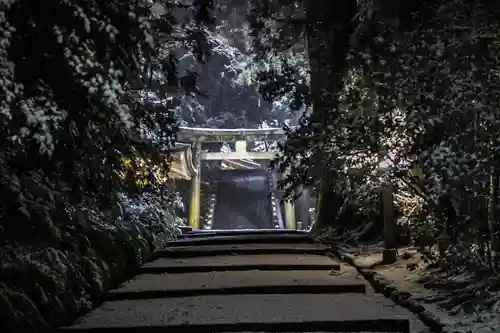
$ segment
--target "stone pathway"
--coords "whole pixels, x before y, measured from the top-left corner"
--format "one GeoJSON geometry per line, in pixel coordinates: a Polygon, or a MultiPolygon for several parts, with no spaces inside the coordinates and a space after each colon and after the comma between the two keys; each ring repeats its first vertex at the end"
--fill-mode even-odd
{"type": "Polygon", "coordinates": [[[137,276],[110,292],[105,302],[98,308],[78,320],[73,326],[61,328],[60,333],[81,333],[116,332],[124,333],[177,332],[413,332],[425,332],[425,326],[408,311],[396,305],[381,295],[375,293],[354,268],[340,263],[327,255],[327,247],[315,244],[306,234],[292,233],[248,235],[244,233],[220,236],[214,233],[201,236],[192,235],[173,244],[167,249],[158,253],[157,259],[144,265],[137,276]]]}

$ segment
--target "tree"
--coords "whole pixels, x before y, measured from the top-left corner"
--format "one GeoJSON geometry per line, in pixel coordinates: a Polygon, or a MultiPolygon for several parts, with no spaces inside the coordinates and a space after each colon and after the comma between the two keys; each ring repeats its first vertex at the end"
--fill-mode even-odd
{"type": "Polygon", "coordinates": [[[156,1],[49,0],[42,3],[30,0],[15,0],[0,3],[0,184],[0,292],[3,303],[8,305],[2,309],[2,328],[8,332],[52,332],[54,328],[68,324],[98,301],[106,289],[134,271],[148,253],[165,245],[166,240],[172,237],[178,223],[170,203],[150,175],[156,170],[160,174],[168,170],[168,159],[178,123],[164,93],[175,89],[187,91],[176,68],[168,67],[176,62],[171,55],[173,49],[184,47],[202,61],[208,56],[207,37],[213,22],[213,1],[202,0],[186,3],[174,0],[156,1]],[[179,10],[188,12],[181,22],[173,13],[179,10]],[[149,178],[148,186],[140,185],[149,178]]]}
{"type": "Polygon", "coordinates": [[[75,205],[112,207],[119,193],[126,189],[124,161],[146,161],[166,168],[166,155],[173,141],[176,123],[172,110],[150,103],[151,73],[159,69],[168,55],[168,50],[179,45],[191,46],[194,54],[202,61],[207,54],[205,44],[208,28],[213,22],[213,5],[211,1],[196,1],[189,5],[183,5],[175,1],[160,2],[140,1],[125,3],[118,1],[50,1],[43,5],[27,0],[19,0],[2,4],[3,19],[1,25],[3,36],[0,52],[2,57],[1,141],[2,149],[0,155],[3,200],[1,204],[3,232],[11,239],[33,239],[47,236],[40,229],[63,225],[72,219],[67,208],[75,205]],[[180,22],[171,14],[174,7],[192,11],[190,22],[180,22]]]}
{"type": "MultiPolygon", "coordinates": [[[[498,97],[497,4],[492,2],[452,1],[436,4],[425,1],[358,1],[356,8],[351,1],[336,2],[317,11],[299,2],[257,1],[254,26],[261,36],[266,38],[264,54],[275,55],[307,36],[311,78],[307,98],[314,108],[312,115],[304,117],[300,127],[290,133],[281,167],[291,167],[293,171],[286,184],[290,188],[301,182],[314,182],[323,177],[334,180],[336,193],[354,197],[366,196],[383,183],[389,181],[402,191],[409,183],[423,199],[429,212],[426,230],[434,230],[433,237],[445,240],[442,253],[457,256],[462,265],[465,252],[469,262],[479,259],[493,267],[489,247],[497,248],[498,209],[497,138],[495,129],[498,121],[497,102],[498,97]],[[407,173],[415,165],[422,165],[424,172],[422,182],[418,182],[407,173]],[[321,15],[331,9],[330,26],[321,21],[321,15]],[[290,15],[291,6],[298,14],[290,15]]],[[[274,98],[284,93],[284,87],[298,86],[277,75],[269,75],[265,85],[274,86],[274,98]]],[[[339,219],[333,216],[323,219],[328,226],[339,219]]],[[[320,187],[330,187],[323,181],[320,187]]]]}
{"type": "Polygon", "coordinates": [[[291,160],[301,159],[302,165],[283,184],[291,191],[296,183],[308,183],[321,177],[320,202],[327,202],[321,206],[329,209],[319,209],[317,222],[321,225],[333,218],[340,207],[340,197],[336,194],[335,183],[338,178],[330,169],[321,168],[309,169],[311,159],[318,160],[331,159],[332,156],[325,156],[323,137],[321,131],[328,127],[329,114],[338,109],[339,100],[338,95],[342,89],[344,76],[347,69],[347,54],[349,50],[349,37],[354,30],[356,22],[354,19],[357,12],[356,2],[350,1],[340,1],[323,6],[299,1],[286,2],[274,1],[256,1],[254,11],[254,36],[266,36],[257,40],[257,48],[263,53],[262,57],[272,54],[282,61],[281,72],[277,75],[276,71],[270,71],[262,75],[267,81],[265,86],[269,91],[266,98],[273,100],[284,94],[292,94],[294,105],[315,105],[310,116],[304,119],[298,131],[292,132],[285,148],[285,156],[282,162],[282,170],[294,164],[291,160]],[[303,45],[307,44],[307,49],[309,64],[308,78],[306,79],[295,66],[283,55],[294,49],[299,42],[303,45]],[[262,31],[266,21],[271,21],[275,30],[262,31]],[[303,152],[307,150],[310,152],[309,156],[303,152]],[[284,21],[283,17],[292,17],[284,21]],[[307,137],[307,142],[301,139],[307,137]]]}

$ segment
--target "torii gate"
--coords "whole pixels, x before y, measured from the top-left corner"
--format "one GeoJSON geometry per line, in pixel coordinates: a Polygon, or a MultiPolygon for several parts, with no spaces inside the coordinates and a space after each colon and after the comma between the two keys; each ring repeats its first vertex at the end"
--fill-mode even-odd
{"type": "MultiPolygon", "coordinates": [[[[278,152],[251,152],[247,150],[247,142],[270,141],[282,141],[286,139],[286,133],[281,129],[276,128],[268,129],[221,129],[180,127],[177,137],[177,141],[185,143],[191,142],[192,148],[190,152],[194,174],[191,178],[191,192],[189,212],[189,226],[196,229],[200,228],[200,203],[201,181],[201,161],[204,160],[272,160],[278,156],[278,152]],[[206,152],[202,151],[202,143],[207,143],[210,142],[235,142],[235,152],[224,153],[218,152],[206,152]]],[[[285,201],[284,210],[286,229],[296,229],[295,212],[295,206],[293,201],[285,201]]]]}

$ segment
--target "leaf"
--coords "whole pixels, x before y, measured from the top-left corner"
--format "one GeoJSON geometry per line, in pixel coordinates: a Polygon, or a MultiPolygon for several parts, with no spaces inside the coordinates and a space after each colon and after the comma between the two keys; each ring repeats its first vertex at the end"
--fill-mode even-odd
{"type": "Polygon", "coordinates": [[[22,206],[18,208],[18,211],[25,217],[29,220],[31,219],[31,215],[29,211],[26,206],[22,206]]]}

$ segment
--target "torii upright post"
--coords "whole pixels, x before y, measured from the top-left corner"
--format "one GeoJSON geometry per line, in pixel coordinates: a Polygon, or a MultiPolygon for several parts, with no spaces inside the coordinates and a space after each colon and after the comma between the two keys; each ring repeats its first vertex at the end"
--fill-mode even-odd
{"type": "Polygon", "coordinates": [[[291,200],[287,200],[284,202],[284,206],[285,220],[286,228],[289,229],[295,230],[296,228],[295,213],[295,206],[293,201],[291,200]]]}
{"type": "Polygon", "coordinates": [[[189,206],[189,226],[194,229],[200,229],[200,213],[201,179],[201,142],[196,142],[192,144],[194,149],[193,154],[193,164],[196,171],[195,175],[191,179],[191,196],[189,206]]]}
{"type": "Polygon", "coordinates": [[[307,228],[309,225],[309,215],[310,201],[311,201],[310,197],[310,193],[308,188],[302,185],[300,185],[296,188],[295,192],[298,197],[295,201],[295,218],[296,222],[295,223],[297,228],[300,228],[298,222],[302,222],[300,224],[301,228],[307,228]]]}

